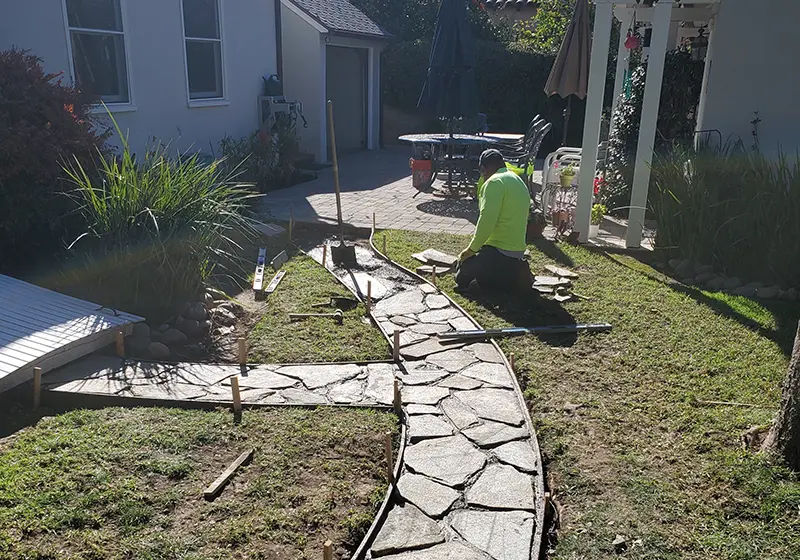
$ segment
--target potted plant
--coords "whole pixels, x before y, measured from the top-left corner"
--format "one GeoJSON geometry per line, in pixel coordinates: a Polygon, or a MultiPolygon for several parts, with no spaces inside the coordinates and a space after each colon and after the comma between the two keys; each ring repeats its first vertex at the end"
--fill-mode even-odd
{"type": "Polygon", "coordinates": [[[576,170],[573,164],[569,164],[561,168],[560,175],[560,182],[562,187],[566,188],[570,187],[574,178],[576,174],[576,170]]]}
{"type": "Polygon", "coordinates": [[[537,208],[532,208],[529,214],[526,235],[526,242],[532,243],[534,239],[542,238],[547,221],[543,212],[537,208]]]}
{"type": "Polygon", "coordinates": [[[591,219],[589,231],[589,237],[593,238],[597,237],[599,231],[599,227],[602,222],[604,217],[607,212],[607,207],[602,204],[594,204],[591,211],[591,219]]]}

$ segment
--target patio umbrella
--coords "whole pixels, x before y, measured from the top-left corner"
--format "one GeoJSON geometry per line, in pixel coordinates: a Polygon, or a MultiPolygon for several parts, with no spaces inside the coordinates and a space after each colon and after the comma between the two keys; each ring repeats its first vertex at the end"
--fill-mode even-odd
{"type": "Polygon", "coordinates": [[[581,99],[585,99],[588,90],[591,44],[590,19],[588,0],[577,0],[574,12],[571,20],[544,89],[548,97],[557,94],[568,99],[565,111],[565,119],[562,145],[566,144],[568,126],[571,113],[571,101],[573,95],[581,99]]]}
{"type": "Polygon", "coordinates": [[[468,20],[467,0],[442,0],[438,11],[435,31],[429,61],[427,78],[417,106],[428,111],[443,119],[472,118],[478,115],[478,99],[475,72],[475,43],[468,20]]]}

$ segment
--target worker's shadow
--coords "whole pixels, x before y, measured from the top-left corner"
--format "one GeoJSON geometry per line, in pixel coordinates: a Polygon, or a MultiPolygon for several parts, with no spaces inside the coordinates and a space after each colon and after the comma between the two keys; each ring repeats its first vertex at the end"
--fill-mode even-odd
{"type": "MultiPolygon", "coordinates": [[[[576,322],[573,316],[557,301],[545,298],[535,292],[525,296],[502,293],[482,292],[473,284],[470,290],[464,297],[485,308],[496,316],[516,327],[536,327],[570,325],[576,322]]],[[[551,346],[570,347],[577,341],[577,333],[563,333],[565,334],[537,335],[541,341],[551,346]]]]}

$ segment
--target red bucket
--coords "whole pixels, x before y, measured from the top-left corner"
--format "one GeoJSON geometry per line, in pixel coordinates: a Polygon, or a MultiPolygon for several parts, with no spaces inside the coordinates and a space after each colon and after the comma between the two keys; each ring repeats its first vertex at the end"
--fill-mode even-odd
{"type": "Polygon", "coordinates": [[[409,164],[412,171],[412,184],[415,189],[420,190],[427,190],[430,186],[432,175],[432,160],[427,160],[413,159],[413,158],[409,160],[409,164]]]}

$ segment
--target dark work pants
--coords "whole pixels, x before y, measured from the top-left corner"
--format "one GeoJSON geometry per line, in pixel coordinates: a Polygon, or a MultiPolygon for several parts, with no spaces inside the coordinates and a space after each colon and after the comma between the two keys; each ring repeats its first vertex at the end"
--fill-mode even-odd
{"type": "Polygon", "coordinates": [[[462,290],[467,288],[472,281],[476,280],[482,291],[509,292],[519,292],[530,291],[533,280],[530,271],[527,261],[503,255],[499,250],[491,246],[485,246],[474,256],[459,264],[455,277],[458,288],[462,290]]]}

